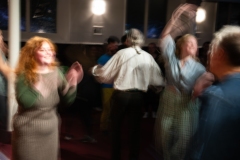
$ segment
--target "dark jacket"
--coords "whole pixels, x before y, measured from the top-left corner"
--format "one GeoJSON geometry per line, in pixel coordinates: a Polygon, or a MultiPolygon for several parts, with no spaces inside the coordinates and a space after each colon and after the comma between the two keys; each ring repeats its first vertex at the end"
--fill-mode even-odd
{"type": "Polygon", "coordinates": [[[188,152],[186,156],[186,160],[240,160],[240,73],[228,76],[221,82],[214,86],[212,86],[205,90],[203,94],[199,97],[202,101],[200,113],[199,127],[197,132],[192,140],[194,144],[193,146],[189,146],[188,152]]]}

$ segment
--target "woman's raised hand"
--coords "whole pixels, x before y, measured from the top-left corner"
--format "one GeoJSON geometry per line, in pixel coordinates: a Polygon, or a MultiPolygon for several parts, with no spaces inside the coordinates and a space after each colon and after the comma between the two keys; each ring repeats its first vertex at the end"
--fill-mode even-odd
{"type": "Polygon", "coordinates": [[[84,74],[81,64],[77,63],[79,62],[74,62],[71,66],[67,73],[66,74],[66,78],[70,86],[74,86],[81,82],[82,79],[84,74]]]}

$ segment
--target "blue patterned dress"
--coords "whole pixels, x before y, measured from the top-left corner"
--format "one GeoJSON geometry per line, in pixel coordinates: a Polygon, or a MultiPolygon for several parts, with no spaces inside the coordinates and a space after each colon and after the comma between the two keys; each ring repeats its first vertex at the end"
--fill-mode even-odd
{"type": "Polygon", "coordinates": [[[160,98],[161,98],[160,103],[158,108],[157,117],[155,124],[155,141],[158,152],[163,152],[164,160],[179,160],[184,159],[186,148],[190,145],[189,142],[190,139],[195,132],[197,127],[199,111],[199,103],[198,99],[193,100],[191,95],[193,87],[198,77],[202,75],[205,71],[205,67],[193,59],[188,59],[185,63],[184,67],[180,68],[180,60],[176,57],[175,52],[175,43],[171,36],[169,35],[162,40],[162,44],[161,48],[163,51],[163,56],[165,61],[165,65],[166,79],[167,84],[160,98]]]}

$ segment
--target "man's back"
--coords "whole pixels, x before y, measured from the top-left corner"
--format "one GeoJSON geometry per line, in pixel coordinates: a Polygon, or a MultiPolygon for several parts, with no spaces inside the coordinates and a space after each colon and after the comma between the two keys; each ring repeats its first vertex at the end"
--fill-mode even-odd
{"type": "Polygon", "coordinates": [[[198,132],[193,139],[194,145],[190,150],[187,159],[202,160],[229,160],[240,159],[240,93],[239,95],[240,87],[240,74],[235,74],[225,78],[222,82],[216,85],[209,88],[203,93],[201,97],[202,103],[200,114],[200,119],[198,132]]]}
{"type": "Polygon", "coordinates": [[[163,83],[164,81],[159,67],[151,55],[144,51],[139,47],[128,47],[130,48],[123,49],[117,52],[99,71],[99,72],[101,76],[97,77],[102,79],[99,81],[105,83],[113,82],[114,84],[114,88],[118,90],[126,90],[134,88],[137,89],[144,91],[147,91],[149,85],[159,86],[164,85],[163,83]]]}

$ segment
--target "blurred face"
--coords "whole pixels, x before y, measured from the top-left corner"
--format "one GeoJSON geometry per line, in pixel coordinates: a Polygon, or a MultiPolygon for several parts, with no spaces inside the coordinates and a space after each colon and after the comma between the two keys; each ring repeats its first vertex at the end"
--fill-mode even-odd
{"type": "Polygon", "coordinates": [[[149,54],[150,53],[154,53],[156,50],[156,46],[152,44],[149,44],[148,49],[149,54]]]}
{"type": "Polygon", "coordinates": [[[50,43],[44,42],[43,42],[41,47],[40,48],[36,50],[35,57],[35,58],[39,65],[47,65],[51,64],[54,60],[55,57],[55,53],[53,49],[49,44],[50,43]]]}
{"type": "Polygon", "coordinates": [[[196,56],[198,48],[197,42],[195,38],[193,37],[188,37],[184,42],[182,45],[182,50],[184,53],[185,51],[187,55],[189,55],[196,56]]]}
{"type": "Polygon", "coordinates": [[[112,55],[115,54],[118,48],[118,43],[117,42],[113,42],[113,43],[108,44],[107,48],[108,52],[112,55]]]}
{"type": "Polygon", "coordinates": [[[125,40],[124,44],[129,47],[131,43],[130,43],[128,39],[126,39],[126,42],[125,40]]]}

